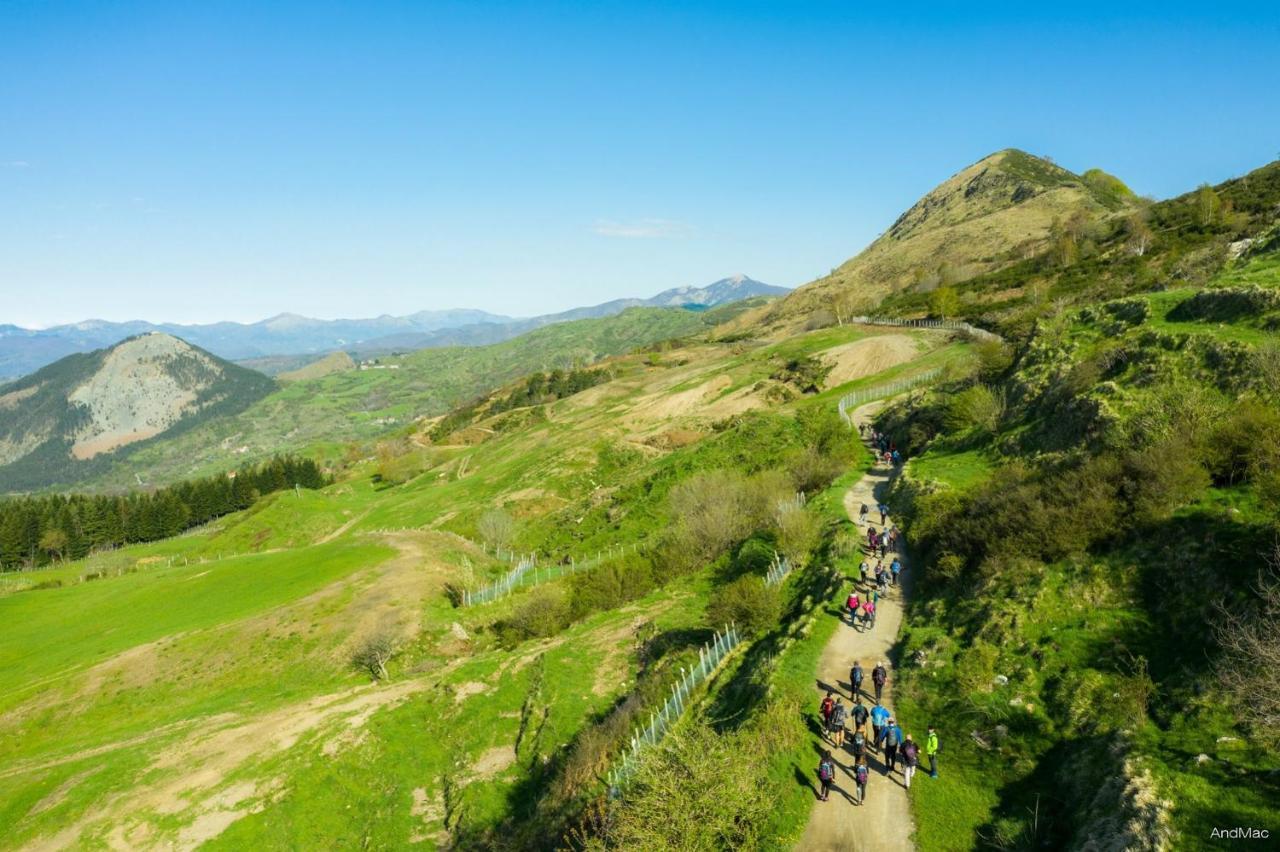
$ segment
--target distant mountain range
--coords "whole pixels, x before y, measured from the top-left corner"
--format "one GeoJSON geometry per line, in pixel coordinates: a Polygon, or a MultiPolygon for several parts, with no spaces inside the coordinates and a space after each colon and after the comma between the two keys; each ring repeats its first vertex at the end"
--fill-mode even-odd
{"type": "Polygon", "coordinates": [[[368,319],[322,320],[286,313],[255,323],[224,322],[196,325],[135,321],[118,323],[94,320],[36,330],[0,324],[0,382],[24,375],[71,354],[93,351],[150,331],[170,334],[227,360],[246,361],[270,356],[320,354],[340,350],[369,354],[451,345],[480,345],[503,341],[541,326],[570,320],[611,316],[631,307],[711,307],[758,296],[779,296],[790,292],[737,274],[704,287],[677,287],[646,299],[628,298],[531,318],[514,318],[470,309],[425,311],[401,317],[385,315],[368,319]]]}

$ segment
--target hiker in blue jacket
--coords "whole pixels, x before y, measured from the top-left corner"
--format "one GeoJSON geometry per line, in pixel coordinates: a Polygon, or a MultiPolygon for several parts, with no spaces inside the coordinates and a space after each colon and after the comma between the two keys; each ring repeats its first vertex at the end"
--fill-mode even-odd
{"type": "Polygon", "coordinates": [[[890,712],[877,701],[877,704],[871,709],[872,735],[873,733],[872,742],[878,747],[880,741],[882,736],[882,731],[887,724],[891,716],[890,712]]]}
{"type": "Polygon", "coordinates": [[[884,741],[883,752],[885,756],[886,776],[895,770],[898,751],[904,739],[903,729],[891,718],[882,732],[882,737],[884,741]]]}

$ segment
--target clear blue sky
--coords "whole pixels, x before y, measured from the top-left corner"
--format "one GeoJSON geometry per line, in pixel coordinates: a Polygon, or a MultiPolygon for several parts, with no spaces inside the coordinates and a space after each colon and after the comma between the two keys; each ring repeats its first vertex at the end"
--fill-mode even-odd
{"type": "Polygon", "coordinates": [[[1055,12],[1039,5],[726,3],[255,2],[151,3],[5,0],[0,6],[0,321],[39,326],[78,319],[255,320],[284,310],[329,318],[466,306],[524,315],[712,280],[736,272],[790,287],[808,281],[857,252],[921,194],[970,162],[1005,146],[1050,155],[1070,169],[1105,167],[1141,193],[1162,197],[1242,173],[1280,155],[1280,13],[1275,5],[1070,4],[1055,12]]]}

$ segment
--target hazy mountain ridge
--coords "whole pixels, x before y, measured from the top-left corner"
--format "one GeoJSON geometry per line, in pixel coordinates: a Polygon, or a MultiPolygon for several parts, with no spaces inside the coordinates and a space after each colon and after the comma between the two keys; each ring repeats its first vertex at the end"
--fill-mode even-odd
{"type": "Polygon", "coordinates": [[[286,312],[255,323],[222,322],[196,325],[171,323],[86,321],[39,330],[0,324],[0,380],[24,375],[68,355],[113,345],[128,337],[149,332],[163,332],[192,343],[224,359],[240,361],[343,350],[370,353],[454,345],[482,345],[506,340],[538,327],[569,320],[610,316],[631,307],[714,306],[757,296],[786,294],[789,290],[765,284],[738,274],[704,287],[673,288],[648,299],[627,298],[530,318],[516,318],[470,309],[423,311],[405,316],[384,315],[367,319],[322,320],[286,312]]]}

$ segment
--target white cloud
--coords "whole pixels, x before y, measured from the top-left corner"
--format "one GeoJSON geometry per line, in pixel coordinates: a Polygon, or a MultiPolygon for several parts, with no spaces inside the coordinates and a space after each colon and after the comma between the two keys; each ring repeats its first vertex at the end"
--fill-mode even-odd
{"type": "Polygon", "coordinates": [[[655,218],[648,218],[624,222],[612,220],[598,220],[593,227],[594,232],[601,236],[631,239],[652,239],[688,237],[692,232],[692,228],[687,223],[671,220],[655,218]]]}
{"type": "Polygon", "coordinates": [[[4,161],[3,166],[7,168],[20,169],[25,169],[30,167],[30,162],[23,160],[4,161]]]}

